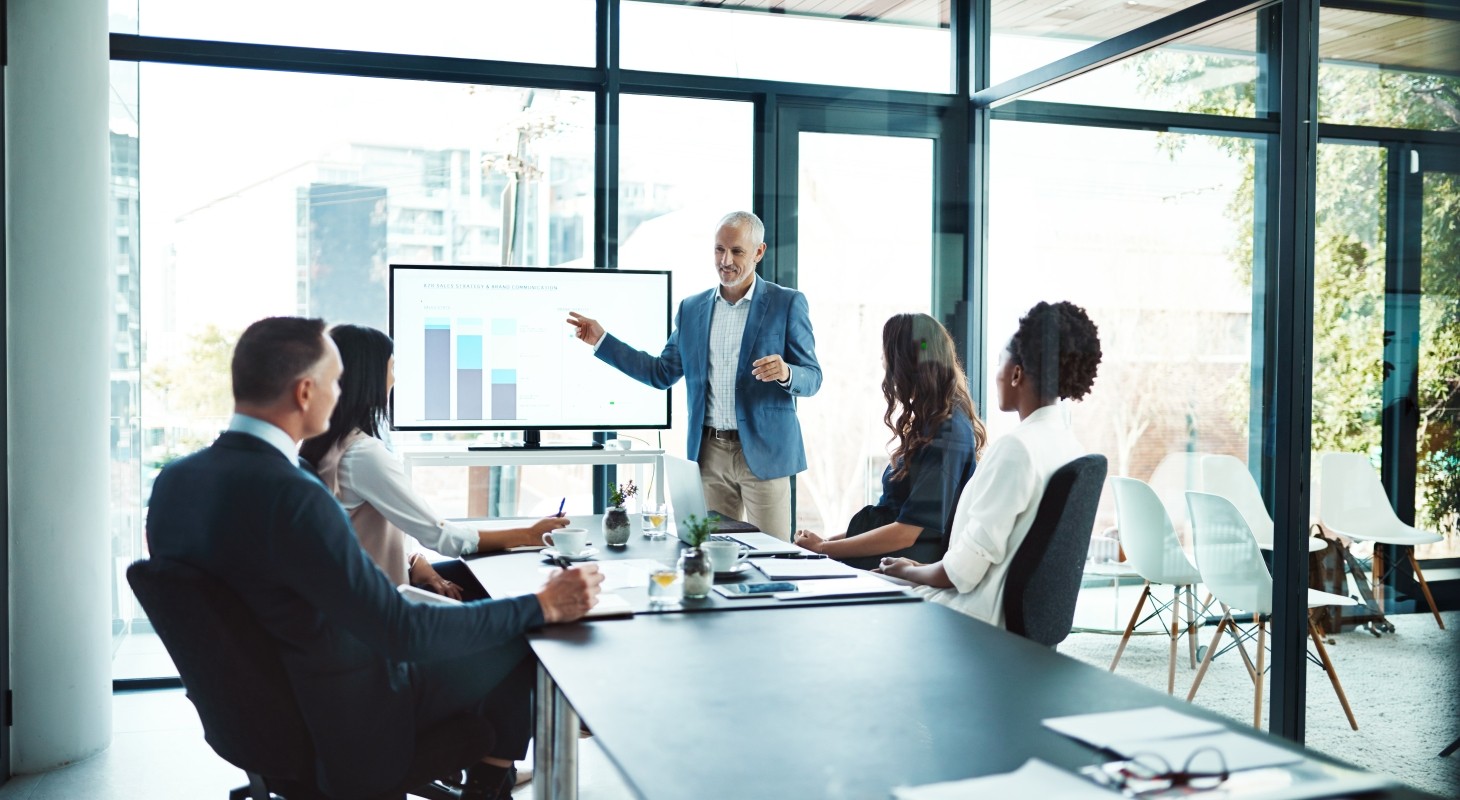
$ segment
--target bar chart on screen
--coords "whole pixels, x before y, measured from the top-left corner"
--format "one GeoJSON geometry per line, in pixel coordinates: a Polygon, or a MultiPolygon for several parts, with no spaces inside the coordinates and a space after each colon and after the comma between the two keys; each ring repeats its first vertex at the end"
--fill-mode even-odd
{"type": "Polygon", "coordinates": [[[668,423],[668,393],[633,380],[597,360],[591,347],[577,340],[566,320],[570,311],[599,320],[623,341],[641,349],[657,351],[668,337],[669,275],[663,272],[463,267],[413,267],[394,264],[391,275],[391,333],[397,345],[392,417],[398,429],[525,429],[665,427],[668,423]]]}

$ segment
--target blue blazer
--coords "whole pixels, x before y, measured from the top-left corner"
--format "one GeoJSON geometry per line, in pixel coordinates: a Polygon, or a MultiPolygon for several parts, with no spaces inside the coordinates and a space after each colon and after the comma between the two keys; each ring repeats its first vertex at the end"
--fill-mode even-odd
{"type": "Polygon", "coordinates": [[[490,660],[492,650],[544,622],[535,596],[444,606],[411,603],[403,599],[359,544],[343,510],[322,483],[261,439],[240,432],[226,432],[210,447],[167,465],[155,482],[149,506],[147,537],[151,555],[184,562],[209,574],[235,592],[279,645],[281,658],[315,748],[317,776],[331,796],[356,797],[376,794],[403,780],[415,750],[416,702],[409,662],[478,654],[490,660]]]}
{"type": "MultiPolygon", "coordinates": [[[[805,452],[794,397],[814,395],[821,387],[822,373],[816,358],[808,304],[804,294],[757,277],[738,361],[735,402],[741,444],[748,467],[759,479],[775,479],[806,470],[805,452]],[[763,356],[780,354],[791,367],[792,376],[789,390],[774,382],[761,382],[751,375],[753,362],[763,356]]],[[[662,390],[685,378],[690,426],[687,444],[687,458],[697,462],[705,424],[711,316],[718,287],[685,299],[676,313],[673,331],[658,358],[633,348],[608,333],[597,348],[596,357],[635,379],[662,390]]]]}

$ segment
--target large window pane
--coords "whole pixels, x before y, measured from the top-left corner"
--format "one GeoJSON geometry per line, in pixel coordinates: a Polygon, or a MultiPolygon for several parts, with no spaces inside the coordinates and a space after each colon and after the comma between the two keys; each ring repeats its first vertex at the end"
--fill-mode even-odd
{"type": "Polygon", "coordinates": [[[1416,548],[1417,558],[1460,557],[1460,229],[1460,172],[1426,172],[1423,180],[1422,253],[1418,378],[1420,417],[1417,448],[1416,524],[1447,536],[1443,542],[1416,548]]]}
{"type": "Polygon", "coordinates": [[[111,348],[109,352],[110,386],[110,543],[113,559],[112,590],[114,673],[119,678],[145,677],[176,673],[142,616],[125,582],[125,567],[144,553],[141,487],[142,465],[141,401],[140,239],[137,101],[137,65],[133,63],[111,64],[109,228],[113,244],[107,273],[113,284],[111,348]]]}
{"type": "Polygon", "coordinates": [[[756,2],[699,3],[688,0],[625,0],[622,5],[621,64],[630,69],[878,88],[946,92],[951,90],[951,47],[947,3],[882,3],[842,2],[768,5],[756,2]]]}
{"type": "Polygon", "coordinates": [[[843,533],[854,512],[881,497],[881,475],[888,462],[890,432],[883,423],[881,330],[886,319],[899,312],[930,312],[932,291],[933,140],[926,139],[802,132],[799,137],[797,287],[807,295],[824,382],[818,395],[797,402],[809,469],[797,477],[797,526],[829,534],[843,533]]]}
{"type": "MultiPolygon", "coordinates": [[[[143,304],[141,381],[143,458],[142,499],[161,465],[212,442],[232,408],[228,363],[236,336],[252,321],[268,315],[306,314],[387,329],[386,281],[388,263],[460,263],[592,267],[593,102],[582,93],[144,64],[140,71],[147,98],[143,124],[130,141],[140,152],[143,304]]],[[[565,485],[582,488],[567,510],[586,514],[591,508],[586,471],[551,474],[544,468],[524,473],[426,470],[419,487],[443,515],[556,512],[565,485]]],[[[398,436],[397,444],[410,445],[415,437],[398,436]]]]}
{"type": "MultiPolygon", "coordinates": [[[[1000,355],[1022,314],[1038,301],[1070,300],[1084,307],[1099,327],[1104,355],[1093,391],[1084,401],[1066,406],[1076,435],[1087,449],[1108,456],[1110,474],[1148,480],[1166,502],[1174,523],[1185,530],[1184,491],[1192,485],[1190,453],[1216,453],[1248,459],[1252,308],[1251,265],[1253,145],[1249,140],[995,121],[991,135],[990,255],[987,364],[990,388],[1000,355]]],[[[990,434],[995,439],[1016,424],[1015,415],[989,412],[990,434]]],[[[1097,531],[1116,524],[1112,502],[1100,506],[1097,531]]]]}
{"type": "MultiPolygon", "coordinates": [[[[1385,262],[1387,238],[1385,227],[1386,152],[1384,148],[1320,143],[1316,170],[1314,287],[1312,465],[1317,478],[1323,452],[1363,453],[1378,467],[1382,454],[1381,418],[1385,354],[1385,262]]],[[[1371,544],[1354,544],[1353,550],[1365,558],[1372,552],[1371,544]]],[[[1323,488],[1320,480],[1314,480],[1314,509],[1323,488]]]]}
{"type": "Polygon", "coordinates": [[[995,84],[1024,73],[1102,41],[1130,31],[1196,3],[1201,0],[1159,0],[1155,2],[1073,2],[1066,0],[991,0],[991,82],[995,84]]]}
{"type": "Polygon", "coordinates": [[[1059,83],[1025,96],[1030,100],[1157,110],[1192,112],[1236,116],[1254,116],[1257,79],[1259,71],[1257,52],[1257,14],[1243,15],[1199,31],[1175,41],[1059,83]]]}
{"type": "Polygon", "coordinates": [[[184,0],[113,0],[111,29],[115,32],[170,37],[370,51],[587,66],[595,62],[595,0],[527,0],[480,2],[466,0],[313,0],[301,3],[288,0],[262,0],[220,8],[218,4],[184,0]]]}
{"type": "Polygon", "coordinates": [[[1413,17],[1325,7],[1320,12],[1319,117],[1324,122],[1438,130],[1460,130],[1457,108],[1460,95],[1460,21],[1427,17],[1413,17]]]}
{"type": "MultiPolygon", "coordinates": [[[[620,233],[619,266],[625,269],[669,270],[673,272],[671,314],[684,298],[714,287],[713,244],[717,221],[733,210],[750,210],[752,204],[754,111],[751,103],[636,95],[625,95],[620,103],[620,233]]],[[[673,387],[672,429],[665,431],[624,431],[618,435],[635,438],[647,446],[664,448],[673,455],[684,455],[688,420],[683,383],[673,387]]],[[[637,343],[655,355],[663,342],[637,343]]],[[[774,263],[775,253],[767,254],[767,263],[774,263]]]]}

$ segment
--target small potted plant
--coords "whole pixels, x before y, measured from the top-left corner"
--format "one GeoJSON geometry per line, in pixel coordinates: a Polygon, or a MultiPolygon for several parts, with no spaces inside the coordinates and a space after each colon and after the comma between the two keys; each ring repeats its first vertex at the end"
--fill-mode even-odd
{"type": "Polygon", "coordinates": [[[602,526],[605,543],[610,546],[620,547],[627,544],[631,531],[631,519],[624,507],[628,499],[636,494],[637,488],[631,479],[627,484],[620,484],[610,489],[608,503],[610,507],[604,516],[602,526]]]}
{"type": "Polygon", "coordinates": [[[689,547],[680,556],[679,567],[684,577],[683,592],[685,598],[704,598],[709,594],[713,581],[713,566],[708,555],[701,547],[717,529],[719,521],[717,515],[711,514],[703,518],[691,514],[684,522],[686,531],[683,537],[689,547]]]}

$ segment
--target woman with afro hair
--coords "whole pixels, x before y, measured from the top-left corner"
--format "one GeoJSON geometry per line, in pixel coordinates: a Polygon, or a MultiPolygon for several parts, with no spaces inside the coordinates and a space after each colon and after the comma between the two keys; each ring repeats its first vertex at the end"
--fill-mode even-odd
{"type": "Polygon", "coordinates": [[[884,558],[876,571],[913,582],[925,597],[1000,627],[1004,626],[1003,590],[1010,561],[1031,527],[1047,483],[1055,471],[1086,452],[1069,430],[1056,403],[1061,399],[1081,400],[1091,389],[1101,357],[1098,330],[1082,308],[1068,302],[1038,303],[1025,314],[1003,353],[995,380],[999,410],[1018,412],[1019,426],[987,447],[975,473],[960,495],[949,537],[948,550],[940,561],[924,564],[905,558],[884,558]]]}

